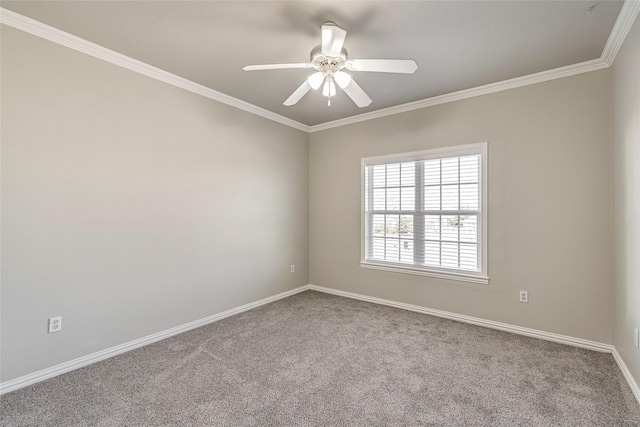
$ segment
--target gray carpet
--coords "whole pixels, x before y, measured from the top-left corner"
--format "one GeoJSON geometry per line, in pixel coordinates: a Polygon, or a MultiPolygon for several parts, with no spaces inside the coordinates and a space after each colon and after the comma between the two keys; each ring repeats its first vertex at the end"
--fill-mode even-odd
{"type": "Polygon", "coordinates": [[[623,426],[640,425],[640,410],[611,355],[600,353],[325,294],[309,291],[98,363],[0,397],[0,426],[415,426],[419,425],[466,426],[623,426]]]}

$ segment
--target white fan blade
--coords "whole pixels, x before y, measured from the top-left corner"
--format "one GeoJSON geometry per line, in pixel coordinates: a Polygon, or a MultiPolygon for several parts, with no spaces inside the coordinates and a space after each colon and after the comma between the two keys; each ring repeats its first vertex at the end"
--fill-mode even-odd
{"type": "Polygon", "coordinates": [[[346,31],[340,28],[335,23],[327,22],[322,25],[321,29],[322,37],[322,53],[327,56],[332,57],[339,57],[343,47],[344,41],[346,37],[346,31]]]}
{"type": "Polygon", "coordinates": [[[356,71],[381,72],[413,74],[417,70],[418,66],[414,60],[398,60],[376,59],[355,59],[347,61],[346,65],[349,70],[356,71]]]}
{"type": "Polygon", "coordinates": [[[311,88],[306,79],[292,94],[290,97],[285,100],[283,104],[286,106],[291,106],[296,104],[311,88]]]}
{"type": "Polygon", "coordinates": [[[243,70],[248,71],[264,70],[285,69],[294,69],[311,68],[313,64],[309,63],[284,63],[282,64],[274,64],[254,65],[250,65],[243,67],[243,70]]]}
{"type": "Polygon", "coordinates": [[[353,101],[358,107],[362,108],[370,105],[372,101],[369,97],[355,81],[351,79],[350,83],[343,88],[345,92],[353,101]]]}

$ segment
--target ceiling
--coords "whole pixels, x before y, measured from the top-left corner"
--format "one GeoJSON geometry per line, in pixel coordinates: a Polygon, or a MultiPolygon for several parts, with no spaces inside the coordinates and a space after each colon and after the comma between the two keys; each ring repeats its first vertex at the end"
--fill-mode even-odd
{"type": "Polygon", "coordinates": [[[2,7],[13,11],[251,104],[306,125],[311,126],[382,109],[599,58],[622,6],[622,1],[585,1],[255,1],[2,1],[2,7]],[[358,108],[340,89],[329,107],[319,91],[311,91],[296,106],[286,107],[281,103],[315,70],[303,69],[243,72],[242,67],[251,64],[307,62],[312,48],[320,43],[320,24],[331,20],[348,32],[345,43],[350,58],[413,59],[419,64],[415,75],[353,72],[352,76],[374,101],[367,108],[358,108]]]}

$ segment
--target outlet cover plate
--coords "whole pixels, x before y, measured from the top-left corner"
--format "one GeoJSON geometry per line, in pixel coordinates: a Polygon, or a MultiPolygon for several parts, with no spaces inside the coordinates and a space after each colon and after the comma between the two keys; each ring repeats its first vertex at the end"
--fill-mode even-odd
{"type": "Polygon", "coordinates": [[[48,332],[51,333],[58,332],[61,330],[62,324],[62,320],[61,316],[59,316],[55,317],[49,318],[48,327],[48,332]]]}

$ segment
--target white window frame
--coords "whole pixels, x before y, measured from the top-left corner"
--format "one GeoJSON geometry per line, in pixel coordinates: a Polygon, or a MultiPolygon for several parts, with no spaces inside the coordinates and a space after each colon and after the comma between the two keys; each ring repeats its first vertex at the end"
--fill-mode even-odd
{"type": "Polygon", "coordinates": [[[488,212],[487,205],[488,201],[487,160],[487,142],[432,149],[428,150],[371,157],[361,158],[361,258],[360,265],[364,268],[449,279],[473,283],[488,284],[489,280],[488,271],[488,212]],[[367,166],[382,164],[407,162],[464,156],[474,154],[481,154],[481,169],[480,173],[481,189],[480,211],[478,217],[481,236],[478,248],[480,250],[481,272],[471,272],[460,270],[373,260],[366,260],[366,194],[365,170],[367,166]]]}

